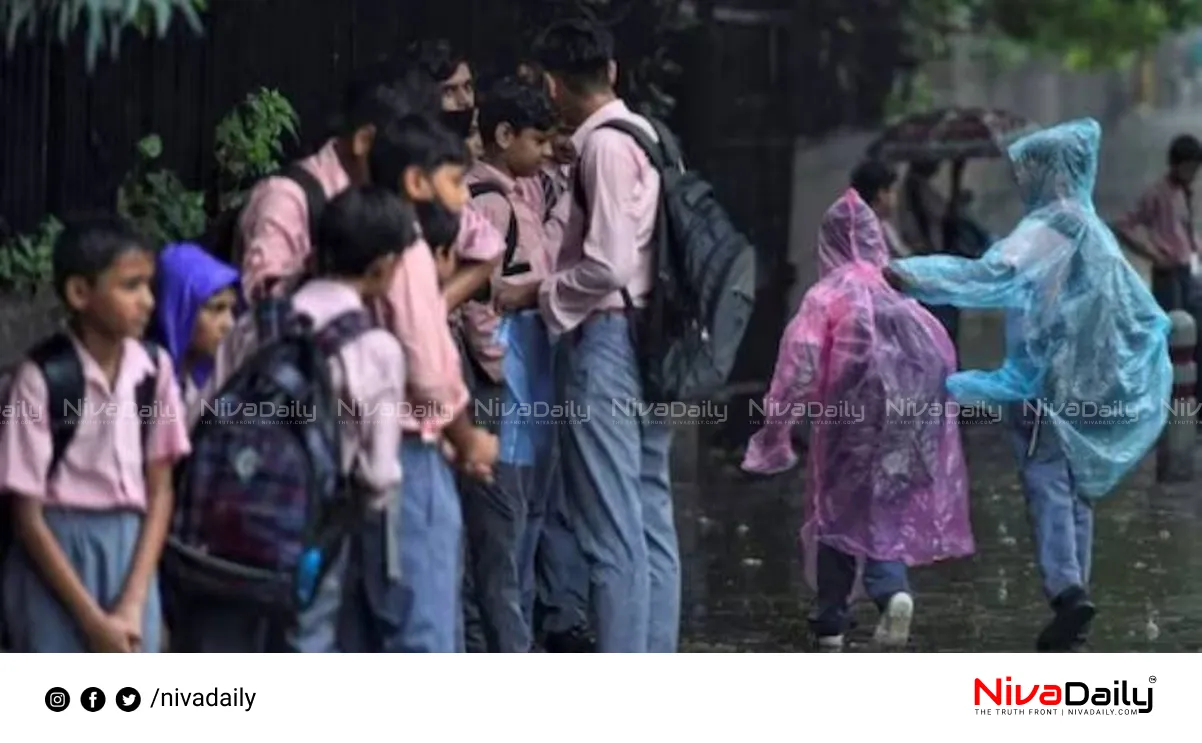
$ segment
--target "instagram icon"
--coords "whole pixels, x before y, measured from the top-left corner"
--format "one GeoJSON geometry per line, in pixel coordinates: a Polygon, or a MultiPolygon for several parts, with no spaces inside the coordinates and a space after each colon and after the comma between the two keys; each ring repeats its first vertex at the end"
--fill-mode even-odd
{"type": "Polygon", "coordinates": [[[48,709],[54,712],[60,712],[66,709],[70,703],[70,696],[66,690],[60,687],[53,687],[46,692],[45,697],[45,702],[48,709]]]}

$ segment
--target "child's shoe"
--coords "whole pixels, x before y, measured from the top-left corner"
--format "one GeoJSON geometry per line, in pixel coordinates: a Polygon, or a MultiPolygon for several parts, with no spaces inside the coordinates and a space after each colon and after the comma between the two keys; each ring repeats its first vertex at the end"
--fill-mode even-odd
{"type": "Polygon", "coordinates": [[[818,652],[842,652],[844,645],[844,637],[841,633],[837,635],[820,635],[816,637],[816,644],[818,652]]]}
{"type": "Polygon", "coordinates": [[[1088,627],[1096,613],[1096,608],[1082,587],[1073,587],[1064,591],[1051,602],[1056,615],[1041,632],[1037,639],[1036,647],[1038,652],[1067,652],[1077,649],[1083,642],[1088,627]]]}
{"type": "Polygon", "coordinates": [[[902,591],[891,596],[878,622],[874,635],[874,642],[883,649],[898,649],[906,647],[909,637],[914,608],[913,597],[909,594],[902,591]]]}

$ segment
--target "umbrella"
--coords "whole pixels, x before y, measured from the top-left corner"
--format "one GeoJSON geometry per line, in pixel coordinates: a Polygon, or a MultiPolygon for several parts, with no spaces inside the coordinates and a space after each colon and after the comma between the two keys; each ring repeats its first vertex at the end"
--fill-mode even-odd
{"type": "Polygon", "coordinates": [[[1024,135],[1035,131],[1040,127],[1023,117],[998,109],[975,107],[954,107],[935,110],[907,117],[887,128],[868,150],[870,157],[891,161],[946,160],[960,161],[973,158],[998,158],[1007,144],[1024,135]]]}

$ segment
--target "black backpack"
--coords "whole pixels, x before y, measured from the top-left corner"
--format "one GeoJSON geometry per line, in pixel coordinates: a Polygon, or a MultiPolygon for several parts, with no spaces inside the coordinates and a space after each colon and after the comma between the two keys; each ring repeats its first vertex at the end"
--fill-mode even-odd
{"type": "MultiPolygon", "coordinates": [[[[648,118],[660,141],[654,142],[641,127],[628,121],[610,119],[598,127],[617,130],[633,138],[662,177],[661,193],[653,240],[653,284],[647,308],[635,314],[632,298],[625,288],[621,294],[632,317],[632,334],[644,385],[644,398],[650,402],[696,401],[717,394],[727,382],[754,309],[756,282],[756,251],[746,237],[738,231],[714,196],[711,185],[686,167],[675,138],[662,123],[648,118]]],[[[574,198],[587,209],[588,201],[578,166],[574,180],[574,198]]]]}
{"type": "Polygon", "coordinates": [[[195,600],[231,600],[252,605],[270,614],[293,616],[312,602],[325,575],[358,522],[362,510],[342,469],[340,426],[343,405],[332,383],[327,362],[342,346],[375,327],[366,310],[356,309],[338,316],[316,331],[308,317],[292,311],[291,297],[265,299],[254,307],[261,345],[223,385],[212,401],[207,402],[192,432],[192,455],[176,468],[175,509],[162,565],[173,594],[195,600]]]}
{"type": "MultiPolygon", "coordinates": [[[[215,256],[236,266],[241,264],[243,248],[239,228],[242,207],[225,210],[215,217],[203,241],[206,248],[215,256]]],[[[305,195],[308,217],[308,227],[311,243],[315,238],[318,224],[327,202],[325,191],[315,176],[299,162],[295,162],[270,177],[281,177],[292,181],[302,189],[305,195]]]]}
{"type": "MultiPolygon", "coordinates": [[[[79,406],[85,395],[85,378],[82,363],[72,341],[65,333],[58,333],[35,345],[26,355],[25,359],[34,363],[45,377],[47,391],[46,408],[49,412],[49,425],[52,442],[52,455],[47,471],[47,479],[55,473],[78,428],[79,418],[68,411],[69,405],[79,406]]],[[[151,341],[141,341],[155,366],[155,373],[145,378],[135,389],[135,399],[142,425],[142,441],[144,447],[149,433],[149,418],[154,402],[158,379],[159,347],[151,341]]],[[[0,566],[3,564],[14,538],[11,504],[6,494],[0,493],[0,566]]],[[[11,384],[16,371],[15,367],[0,383],[0,399],[11,404],[11,384]]],[[[3,629],[0,625],[0,647],[4,647],[3,629]]]]}

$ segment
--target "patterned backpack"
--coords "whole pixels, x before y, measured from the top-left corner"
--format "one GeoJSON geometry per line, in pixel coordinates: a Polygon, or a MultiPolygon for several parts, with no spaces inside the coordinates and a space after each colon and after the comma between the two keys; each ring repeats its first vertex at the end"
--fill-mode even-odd
{"type": "Polygon", "coordinates": [[[338,316],[316,333],[307,317],[293,312],[288,297],[261,302],[255,310],[260,347],[232,376],[212,401],[208,401],[192,433],[193,454],[176,470],[175,511],[162,567],[174,593],[192,598],[213,598],[253,604],[270,613],[294,614],[310,605],[325,574],[358,521],[361,507],[353,497],[342,469],[339,429],[341,404],[328,373],[328,359],[344,345],[374,327],[365,310],[354,310],[338,316]]]}

